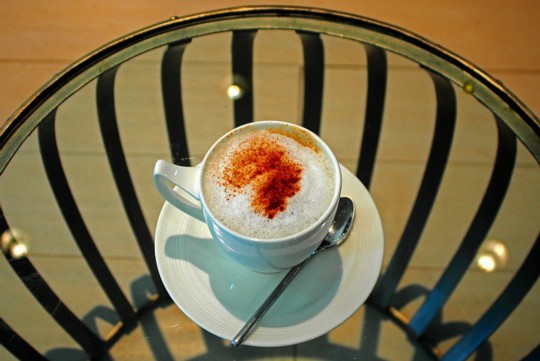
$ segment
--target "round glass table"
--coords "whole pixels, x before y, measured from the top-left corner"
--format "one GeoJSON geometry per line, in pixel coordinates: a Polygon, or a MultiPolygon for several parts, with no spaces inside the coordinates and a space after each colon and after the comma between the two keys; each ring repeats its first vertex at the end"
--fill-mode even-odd
{"type": "Polygon", "coordinates": [[[404,29],[359,16],[318,9],[274,6],[227,9],[163,21],[114,40],[70,65],[41,88],[8,119],[0,133],[0,229],[2,245],[1,359],[64,360],[104,359],[125,360],[158,359],[348,359],[399,360],[533,359],[538,356],[538,304],[540,185],[540,123],[537,117],[503,85],[459,56],[404,29]],[[153,186],[152,171],[156,159],[167,159],[179,165],[197,165],[213,142],[229,130],[249,122],[273,119],[299,124],[320,135],[336,154],[344,176],[343,194],[355,199],[357,214],[350,237],[342,247],[317,258],[292,283],[244,345],[235,351],[228,341],[285,273],[257,274],[229,260],[211,238],[204,223],[190,219],[163,201],[153,186]],[[510,331],[522,327],[523,335],[510,331]]]}

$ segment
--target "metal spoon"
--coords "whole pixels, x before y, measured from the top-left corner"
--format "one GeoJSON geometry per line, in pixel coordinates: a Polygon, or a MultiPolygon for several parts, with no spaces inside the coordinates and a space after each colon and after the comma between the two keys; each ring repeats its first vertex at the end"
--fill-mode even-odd
{"type": "Polygon", "coordinates": [[[254,314],[231,341],[230,343],[233,348],[239,347],[250,333],[258,324],[262,318],[305,265],[316,255],[323,251],[334,247],[341,244],[345,240],[349,234],[355,214],[355,208],[351,199],[347,197],[342,197],[339,201],[337,212],[333,222],[327,234],[317,249],[305,260],[299,264],[291,268],[285,276],[254,314]]]}

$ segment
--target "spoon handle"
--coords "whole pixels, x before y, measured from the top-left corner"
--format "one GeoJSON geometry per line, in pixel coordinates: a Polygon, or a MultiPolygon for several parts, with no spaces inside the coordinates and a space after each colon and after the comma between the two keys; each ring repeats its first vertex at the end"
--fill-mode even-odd
{"type": "Polygon", "coordinates": [[[292,281],[304,266],[312,258],[309,257],[299,264],[291,268],[281,281],[275,288],[252,316],[232,340],[230,343],[233,348],[236,348],[240,346],[253,329],[259,323],[262,318],[292,281]]]}

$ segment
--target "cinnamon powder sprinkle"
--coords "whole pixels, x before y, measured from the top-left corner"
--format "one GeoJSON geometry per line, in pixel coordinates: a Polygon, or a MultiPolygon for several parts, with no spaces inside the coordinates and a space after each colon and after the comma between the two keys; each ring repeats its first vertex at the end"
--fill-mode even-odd
{"type": "Polygon", "coordinates": [[[223,186],[228,192],[230,197],[242,192],[246,186],[251,185],[252,192],[250,204],[254,212],[269,219],[273,219],[278,213],[283,211],[287,208],[288,200],[300,190],[303,168],[289,156],[287,150],[274,139],[260,135],[256,135],[240,143],[237,150],[233,151],[232,155],[222,174],[223,186]]]}

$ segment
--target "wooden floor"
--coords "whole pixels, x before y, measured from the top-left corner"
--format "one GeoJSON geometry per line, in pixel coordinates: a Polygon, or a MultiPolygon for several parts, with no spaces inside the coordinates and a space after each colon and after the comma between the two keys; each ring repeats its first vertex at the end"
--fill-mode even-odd
{"type": "MultiPolygon", "coordinates": [[[[142,1],[69,1],[41,2],[21,0],[0,2],[0,92],[0,125],[31,94],[65,66],[105,43],[130,32],[171,17],[224,7],[252,4],[278,4],[282,1],[142,1]]],[[[540,115],[540,1],[443,1],[379,2],[313,0],[288,3],[341,10],[395,24],[425,37],[466,58],[500,80],[536,113],[540,115]]],[[[91,83],[66,103],[59,115],[59,132],[65,165],[70,168],[70,183],[81,199],[85,210],[84,217],[113,269],[119,273],[122,286],[134,301],[140,298],[148,279],[138,273],[142,262],[138,249],[122,235],[131,232],[128,224],[120,222],[113,232],[99,232],[117,219],[124,219],[120,200],[106,196],[116,191],[104,158],[93,103],[95,84],[91,83]],[[142,286],[136,292],[132,279],[142,286]]],[[[455,143],[436,208],[422,239],[430,240],[414,257],[406,277],[432,286],[465,232],[479,202],[491,170],[492,150],[496,147],[491,116],[464,92],[457,92],[459,104],[455,143]]],[[[95,328],[106,329],[107,319],[94,304],[110,305],[89,274],[69,274],[70,263],[82,261],[66,227],[57,223],[58,213],[37,153],[37,139],[33,134],[0,180],[0,200],[11,222],[31,236],[39,233],[40,241],[31,243],[36,263],[48,278],[60,280],[52,286],[68,301],[76,304],[76,314],[102,316],[95,328]]],[[[405,106],[418,98],[433,97],[428,76],[396,56],[390,56],[389,101],[392,105],[385,114],[385,127],[372,194],[381,212],[385,231],[385,265],[406,220],[407,205],[414,201],[433,129],[414,121],[433,113],[433,107],[422,103],[412,109],[405,106]]],[[[488,238],[504,242],[510,255],[508,262],[494,273],[471,271],[452,299],[445,316],[449,319],[477,319],[485,306],[501,289],[520,263],[539,231],[540,199],[540,176],[536,162],[519,147],[518,163],[505,205],[488,238]]],[[[119,117],[130,120],[122,126],[122,137],[149,225],[155,225],[162,202],[154,190],[148,173],[157,157],[166,157],[165,130],[150,126],[147,120],[156,114],[163,117],[160,100],[136,89],[155,89],[161,51],[154,51],[120,69],[118,87],[126,90],[118,100],[119,117]],[[147,134],[143,145],[136,135],[147,134]]],[[[195,163],[217,136],[227,130],[231,122],[231,108],[224,96],[222,87],[230,70],[227,38],[218,35],[191,47],[185,56],[187,88],[198,92],[186,93],[186,118],[198,126],[188,126],[191,153],[195,163]],[[211,119],[227,119],[218,127],[211,119]],[[223,102],[223,107],[205,107],[223,102]]],[[[235,353],[201,330],[175,307],[159,310],[157,321],[131,334],[117,346],[114,357],[119,360],[142,360],[161,354],[161,359],[250,359],[245,350],[235,353]],[[169,344],[169,352],[157,352],[150,336],[152,327],[160,327],[169,344]]],[[[358,148],[359,140],[344,141],[355,127],[349,119],[361,119],[365,106],[349,107],[362,77],[362,52],[336,39],[325,38],[325,46],[332,50],[326,79],[324,115],[341,130],[322,128],[321,135],[335,151],[341,163],[353,171],[357,160],[349,150],[358,148]]],[[[302,73],[296,62],[300,54],[296,47],[273,48],[274,35],[263,34],[257,39],[260,59],[256,77],[271,80],[255,90],[272,101],[255,107],[255,119],[298,120],[300,92],[296,84],[302,73]]],[[[4,291],[0,299],[0,315],[11,324],[20,324],[25,336],[43,350],[57,343],[71,348],[74,342],[55,330],[50,319],[42,314],[2,258],[0,262],[0,275],[4,291]]],[[[344,325],[331,332],[327,340],[317,340],[294,348],[258,349],[256,359],[355,359],[371,336],[364,328],[366,311],[363,307],[344,325]],[[326,341],[335,347],[327,351],[326,341]]],[[[519,359],[539,342],[540,290],[538,283],[511,317],[493,337],[494,359],[499,361],[519,359]]],[[[406,337],[395,338],[400,331],[384,321],[377,356],[393,360],[412,359],[412,350],[405,348],[406,337]]],[[[60,352],[47,355],[54,359],[76,359],[79,355],[60,352]]],[[[277,34],[286,45],[295,41],[285,34],[277,34]]],[[[0,360],[11,360],[11,356],[1,347],[0,360]]]]}
{"type": "Polygon", "coordinates": [[[102,0],[96,1],[86,0],[74,2],[60,0],[53,3],[45,3],[28,0],[10,1],[0,3],[2,18],[0,25],[0,81],[3,86],[0,101],[0,120],[6,119],[14,110],[40,86],[68,64],[105,43],[130,32],[176,15],[180,16],[213,9],[252,4],[288,4],[327,8],[359,14],[399,26],[423,36],[462,56],[486,70],[504,83],[536,113],[540,113],[540,49],[537,43],[540,36],[540,5],[537,1],[519,0],[510,2],[502,0],[458,1],[445,0],[434,2],[427,0],[415,0],[404,6],[398,1],[365,1],[347,0],[338,2],[326,0],[274,1],[206,0],[201,2],[166,0],[150,6],[146,0],[116,1],[114,5],[102,0]]]}

